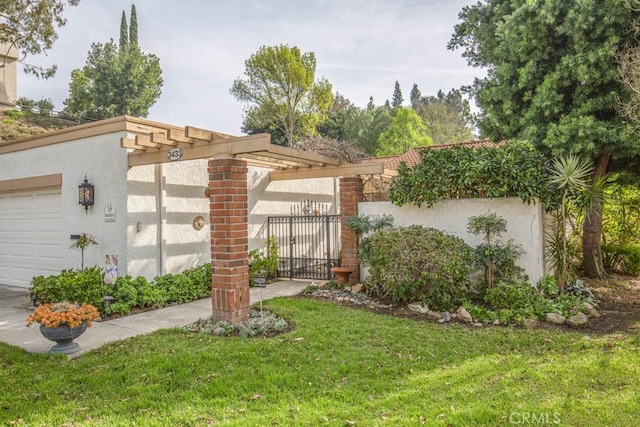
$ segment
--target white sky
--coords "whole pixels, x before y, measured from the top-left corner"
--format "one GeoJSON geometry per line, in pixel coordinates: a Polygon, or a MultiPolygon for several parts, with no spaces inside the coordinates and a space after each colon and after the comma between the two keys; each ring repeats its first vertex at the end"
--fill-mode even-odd
{"type": "MultiPolygon", "coordinates": [[[[161,97],[150,110],[149,119],[177,125],[189,125],[239,135],[243,116],[243,105],[230,95],[229,90],[234,80],[244,74],[244,61],[260,47],[284,44],[315,53],[317,62],[316,77],[327,77],[334,89],[360,107],[365,107],[371,94],[377,106],[391,99],[395,82],[399,81],[407,105],[412,84],[417,83],[423,95],[434,95],[440,89],[445,91],[472,83],[474,77],[484,74],[481,70],[468,67],[460,52],[445,49],[460,10],[475,0],[149,0],[136,0],[139,29],[139,43],[142,51],[159,56],[164,80],[161,97]]],[[[71,70],[84,66],[91,43],[118,40],[121,13],[125,9],[128,20],[132,1],[118,0],[81,0],[80,6],[66,8],[67,25],[59,30],[59,38],[47,57],[30,57],[28,61],[44,67],[54,63],[60,68],[53,79],[41,81],[18,71],[18,95],[34,99],[50,98],[60,111],[67,96],[71,70]]]]}

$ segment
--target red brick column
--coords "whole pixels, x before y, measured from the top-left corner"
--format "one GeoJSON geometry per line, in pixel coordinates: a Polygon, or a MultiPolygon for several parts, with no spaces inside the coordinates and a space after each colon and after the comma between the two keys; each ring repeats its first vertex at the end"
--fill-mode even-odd
{"type": "Polygon", "coordinates": [[[208,161],[210,210],[212,282],[212,316],[214,320],[223,320],[235,323],[247,320],[250,312],[250,291],[248,275],[248,222],[247,165],[245,161],[231,158],[221,158],[208,161]]]}
{"type": "Polygon", "coordinates": [[[357,261],[358,243],[357,236],[345,223],[347,218],[358,215],[358,203],[364,200],[363,185],[361,177],[342,177],[339,184],[340,194],[341,236],[342,262],[341,267],[349,268],[355,271],[350,275],[350,284],[359,283],[359,265],[357,261]]]}

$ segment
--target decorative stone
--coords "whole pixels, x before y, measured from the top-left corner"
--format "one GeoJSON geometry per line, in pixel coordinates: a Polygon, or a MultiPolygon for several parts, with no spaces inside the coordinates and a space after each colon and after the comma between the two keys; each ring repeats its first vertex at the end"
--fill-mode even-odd
{"type": "Polygon", "coordinates": [[[420,313],[421,314],[425,314],[429,312],[429,308],[427,305],[423,305],[419,303],[413,303],[408,305],[408,309],[414,312],[420,313]]]}
{"type": "Polygon", "coordinates": [[[448,312],[442,312],[441,315],[441,319],[438,321],[441,323],[448,322],[450,321],[452,317],[450,313],[448,312]]]}
{"type": "Polygon", "coordinates": [[[596,317],[600,317],[600,313],[598,311],[594,306],[587,302],[586,301],[583,305],[583,307],[586,312],[589,316],[596,317]]]}
{"type": "Polygon", "coordinates": [[[437,320],[441,319],[441,313],[429,310],[426,314],[426,315],[428,319],[437,320]]]}
{"type": "Polygon", "coordinates": [[[526,318],[523,320],[523,324],[526,329],[532,329],[536,328],[538,323],[537,320],[526,318]]]}
{"type": "Polygon", "coordinates": [[[588,318],[585,314],[580,312],[572,316],[568,319],[567,320],[567,324],[568,324],[572,327],[581,327],[587,324],[588,320],[588,318]]]}
{"type": "Polygon", "coordinates": [[[492,324],[496,326],[502,325],[501,324],[501,323],[499,319],[496,319],[492,324]]]}
{"type": "Polygon", "coordinates": [[[475,323],[474,322],[472,326],[477,327],[482,327],[483,325],[482,323],[478,322],[475,323]]]}
{"type": "Polygon", "coordinates": [[[474,323],[471,315],[470,314],[464,307],[460,306],[457,310],[456,315],[457,313],[457,318],[461,321],[472,324],[473,323],[474,323]]]}
{"type": "Polygon", "coordinates": [[[549,323],[553,324],[560,325],[564,324],[566,322],[566,318],[563,316],[559,314],[555,313],[546,313],[545,316],[545,320],[549,323]]]}

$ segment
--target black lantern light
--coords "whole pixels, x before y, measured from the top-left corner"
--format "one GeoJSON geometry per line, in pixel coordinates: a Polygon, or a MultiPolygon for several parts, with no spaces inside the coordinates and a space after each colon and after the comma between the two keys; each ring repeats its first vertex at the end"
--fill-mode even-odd
{"type": "Polygon", "coordinates": [[[85,209],[86,214],[90,206],[94,204],[94,186],[88,182],[86,175],[83,183],[79,185],[79,205],[80,203],[85,209]]]}

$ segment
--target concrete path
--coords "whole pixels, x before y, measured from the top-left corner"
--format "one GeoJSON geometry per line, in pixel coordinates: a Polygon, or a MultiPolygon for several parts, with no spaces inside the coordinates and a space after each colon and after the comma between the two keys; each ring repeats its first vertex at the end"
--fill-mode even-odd
{"type": "MultiPolygon", "coordinates": [[[[96,322],[80,337],[74,340],[80,344],[81,351],[71,356],[74,357],[90,350],[101,346],[107,342],[120,340],[166,328],[179,327],[210,316],[212,310],[210,297],[189,303],[159,309],[102,322],[96,322]]],[[[54,343],[44,338],[39,331],[39,327],[36,323],[30,327],[25,327],[26,319],[33,308],[29,304],[25,289],[0,285],[0,342],[20,347],[31,353],[46,353],[54,343]]],[[[291,296],[299,294],[310,282],[282,281],[270,284],[262,290],[263,300],[284,296],[291,296]]],[[[257,304],[260,300],[260,288],[251,288],[251,304],[257,304]]]]}

